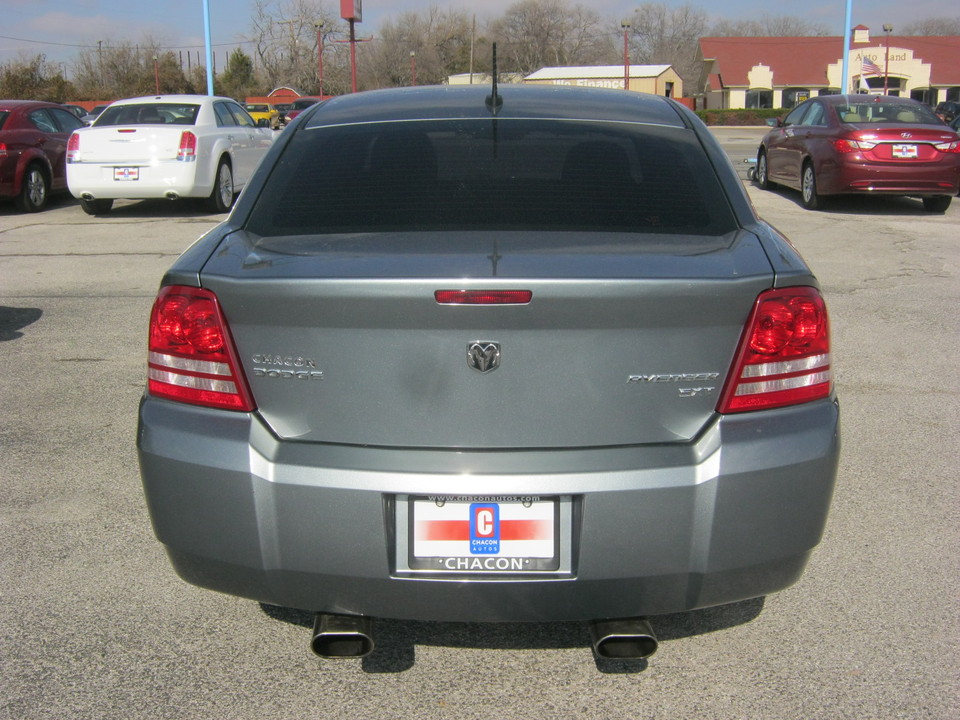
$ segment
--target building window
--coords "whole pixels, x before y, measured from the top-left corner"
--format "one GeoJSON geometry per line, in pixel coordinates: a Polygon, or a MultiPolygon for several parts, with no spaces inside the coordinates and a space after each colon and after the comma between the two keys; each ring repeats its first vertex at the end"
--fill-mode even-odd
{"type": "Polygon", "coordinates": [[[772,90],[748,90],[746,94],[746,109],[769,109],[773,107],[773,94],[772,90]]]}
{"type": "Polygon", "coordinates": [[[932,106],[936,104],[936,96],[935,91],[929,88],[919,88],[911,90],[910,96],[912,100],[916,100],[927,105],[932,106]]]}
{"type": "Polygon", "coordinates": [[[823,88],[818,91],[818,96],[822,96],[837,95],[841,94],[839,88],[823,88]]]}
{"type": "Polygon", "coordinates": [[[951,87],[946,90],[946,100],[954,102],[960,102],[960,87],[951,87]]]}
{"type": "Polygon", "coordinates": [[[811,91],[807,88],[784,88],[782,95],[782,106],[785,110],[791,108],[811,97],[811,91]]]}
{"type": "Polygon", "coordinates": [[[674,82],[666,82],[665,87],[665,96],[669,98],[669,97],[673,97],[674,91],[674,82]]]}

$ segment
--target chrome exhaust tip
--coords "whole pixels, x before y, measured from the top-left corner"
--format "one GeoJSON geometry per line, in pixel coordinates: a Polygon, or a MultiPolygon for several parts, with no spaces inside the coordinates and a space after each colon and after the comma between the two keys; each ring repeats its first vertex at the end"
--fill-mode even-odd
{"type": "Polygon", "coordinates": [[[592,646],[597,656],[604,659],[637,660],[649,657],[655,653],[658,647],[658,641],[648,621],[643,618],[625,618],[627,619],[597,620],[590,622],[592,646]]]}
{"type": "Polygon", "coordinates": [[[171,200],[175,200],[179,199],[179,194],[173,191],[167,191],[165,194],[165,198],[171,200]]]}
{"type": "Polygon", "coordinates": [[[361,658],[370,654],[374,649],[372,617],[320,613],[316,615],[311,643],[312,652],[325,659],[354,658],[361,658]]]}
{"type": "Polygon", "coordinates": [[[94,196],[91,193],[87,192],[83,192],[80,196],[82,200],[90,201],[94,200],[94,196]]]}

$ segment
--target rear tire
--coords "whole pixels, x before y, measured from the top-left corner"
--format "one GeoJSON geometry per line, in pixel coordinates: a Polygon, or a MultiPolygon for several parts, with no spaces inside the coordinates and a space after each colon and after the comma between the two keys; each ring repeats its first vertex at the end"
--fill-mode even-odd
{"type": "Polygon", "coordinates": [[[214,186],[211,194],[208,200],[208,205],[209,209],[216,213],[224,213],[229,212],[235,199],[232,171],[230,164],[227,160],[221,159],[217,169],[214,186]]]}
{"type": "Polygon", "coordinates": [[[944,214],[949,207],[952,200],[952,196],[938,196],[934,197],[926,197],[922,198],[923,206],[926,211],[933,213],[944,214]]]}
{"type": "Polygon", "coordinates": [[[823,204],[822,197],[818,194],[816,176],[812,164],[808,162],[804,164],[802,171],[801,188],[802,203],[805,208],[811,210],[821,209],[823,204]]]}
{"type": "Polygon", "coordinates": [[[757,185],[762,189],[769,190],[771,189],[772,184],[769,180],[769,174],[767,159],[765,152],[759,152],[757,160],[756,172],[755,176],[757,185]]]}
{"type": "Polygon", "coordinates": [[[46,207],[49,195],[49,183],[43,169],[39,164],[34,162],[28,166],[24,174],[21,190],[15,201],[20,211],[29,213],[41,211],[46,207]]]}
{"type": "Polygon", "coordinates": [[[94,216],[103,215],[107,214],[111,211],[114,201],[113,199],[98,199],[92,200],[80,199],[80,204],[82,209],[86,214],[94,216]]]}

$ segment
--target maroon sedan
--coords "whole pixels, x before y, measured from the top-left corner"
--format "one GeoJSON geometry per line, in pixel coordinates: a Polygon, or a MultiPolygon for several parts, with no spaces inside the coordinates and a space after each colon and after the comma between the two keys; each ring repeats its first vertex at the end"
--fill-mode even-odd
{"type": "Polygon", "coordinates": [[[767,188],[776,183],[801,191],[803,205],[810,210],[820,208],[824,196],[855,193],[920,197],[927,211],[944,213],[960,188],[960,135],[942,122],[927,106],[907,98],[865,95],[836,95],[813,98],[797,106],[765,135],[758,150],[756,180],[760,187],[767,188]]]}
{"type": "Polygon", "coordinates": [[[47,102],[15,100],[0,100],[0,198],[14,198],[20,211],[35,212],[44,208],[51,193],[66,191],[65,157],[67,141],[72,131],[84,126],[83,122],[61,105],[47,102]]]}

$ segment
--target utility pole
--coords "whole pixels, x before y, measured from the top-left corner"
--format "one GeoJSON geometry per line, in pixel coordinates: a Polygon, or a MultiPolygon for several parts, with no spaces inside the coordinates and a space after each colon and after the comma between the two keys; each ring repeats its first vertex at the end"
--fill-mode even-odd
{"type": "Polygon", "coordinates": [[[631,25],[629,21],[624,20],[620,23],[624,34],[624,51],[623,55],[624,65],[624,90],[629,90],[630,62],[629,57],[628,36],[631,25]]]}

